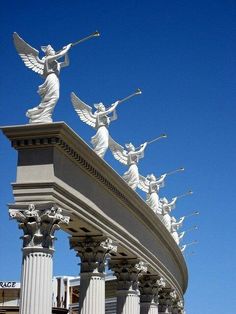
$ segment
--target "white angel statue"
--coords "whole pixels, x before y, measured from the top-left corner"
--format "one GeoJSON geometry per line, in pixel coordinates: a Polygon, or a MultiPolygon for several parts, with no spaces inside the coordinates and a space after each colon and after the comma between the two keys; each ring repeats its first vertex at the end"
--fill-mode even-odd
{"type": "MultiPolygon", "coordinates": [[[[171,218],[170,214],[171,212],[175,207],[177,199],[180,199],[186,196],[193,194],[193,193],[191,190],[181,195],[175,196],[177,197],[172,198],[172,200],[170,203],[165,197],[161,199],[160,199],[162,210],[162,214],[158,216],[163,223],[170,232],[171,230],[171,218]]],[[[198,213],[197,211],[194,215],[198,213]]]]}
{"type": "Polygon", "coordinates": [[[67,53],[70,48],[71,48],[72,44],[65,46],[61,51],[57,52],[53,49],[51,45],[43,46],[41,48],[45,55],[41,60],[39,57],[39,51],[32,47],[27,43],[16,33],[13,34],[14,42],[16,49],[23,61],[26,66],[46,79],[43,84],[38,87],[38,92],[41,97],[41,101],[39,105],[27,111],[26,115],[29,119],[29,123],[48,123],[52,122],[52,113],[55,106],[59,98],[59,89],[60,91],[59,77],[60,69],[69,65],[69,59],[67,53]],[[64,56],[65,58],[63,62],[56,61],[64,56]]]}
{"type": "Polygon", "coordinates": [[[97,110],[92,114],[92,108],[86,104],[78,97],[72,91],[71,96],[71,100],[73,104],[75,110],[79,116],[81,120],[91,126],[97,130],[96,134],[91,138],[91,142],[93,146],[95,152],[102,158],[103,158],[109,146],[109,136],[108,127],[111,121],[117,120],[116,108],[120,101],[117,101],[111,105],[107,110],[102,102],[94,105],[97,110]],[[112,116],[108,115],[112,114],[112,116]]]}
{"type": "Polygon", "coordinates": [[[161,205],[160,207],[159,197],[158,195],[160,187],[164,187],[164,178],[165,180],[167,174],[162,174],[158,180],[153,174],[151,174],[144,178],[141,174],[139,177],[139,182],[138,187],[145,192],[146,192],[146,202],[153,211],[157,214],[161,214],[162,212],[161,205]]]}
{"type": "Polygon", "coordinates": [[[180,240],[184,235],[183,233],[182,237],[178,232],[179,228],[182,227],[182,224],[185,218],[184,215],[183,218],[182,216],[178,222],[177,222],[175,217],[171,217],[171,231],[170,229],[171,234],[178,245],[179,245],[180,241],[180,240]]]}
{"type": "Polygon", "coordinates": [[[161,207],[161,214],[159,215],[158,216],[163,223],[170,232],[171,230],[171,217],[170,215],[171,211],[175,208],[176,200],[177,202],[177,197],[172,198],[172,200],[170,203],[165,197],[160,199],[161,207]]]}
{"type": "Polygon", "coordinates": [[[109,146],[114,157],[116,159],[122,163],[129,166],[129,170],[124,173],[123,178],[130,187],[134,190],[136,189],[139,183],[139,173],[138,169],[137,164],[139,160],[140,159],[144,157],[144,151],[148,143],[149,142],[145,142],[145,143],[140,145],[140,146],[137,150],[132,143],[126,144],[125,145],[125,146],[127,150],[116,142],[110,137],[109,142],[109,146]]]}
{"type": "Polygon", "coordinates": [[[89,125],[97,130],[96,134],[91,138],[91,142],[93,146],[95,152],[102,158],[103,158],[109,146],[109,134],[108,129],[110,122],[117,119],[116,109],[117,105],[127,100],[136,95],[141,94],[141,90],[139,88],[136,92],[124,98],[113,103],[110,107],[106,109],[102,102],[93,105],[97,110],[92,114],[92,108],[88,105],[84,103],[81,99],[72,92],[71,95],[71,100],[75,110],[82,121],[89,125]],[[113,114],[110,116],[108,115],[113,114]]]}

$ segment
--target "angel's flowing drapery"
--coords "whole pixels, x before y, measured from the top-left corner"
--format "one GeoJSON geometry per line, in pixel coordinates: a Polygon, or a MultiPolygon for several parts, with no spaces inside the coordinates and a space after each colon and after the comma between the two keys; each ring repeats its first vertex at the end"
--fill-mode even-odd
{"type": "Polygon", "coordinates": [[[168,213],[164,213],[162,216],[161,220],[168,230],[171,231],[171,217],[168,213]]]}
{"type": "Polygon", "coordinates": [[[71,100],[75,110],[79,116],[81,120],[92,127],[97,130],[96,134],[91,138],[91,144],[92,142],[94,152],[100,157],[103,158],[109,146],[109,134],[108,127],[111,121],[114,121],[117,117],[115,109],[119,102],[113,103],[107,110],[102,103],[96,104],[95,107],[98,110],[94,112],[96,113],[92,113],[92,108],[81,100],[81,99],[72,92],[71,95],[71,100]],[[112,112],[113,116],[109,117],[112,112]]]}
{"type": "Polygon", "coordinates": [[[162,210],[161,212],[161,207],[159,201],[159,197],[156,191],[155,191],[151,193],[148,193],[147,196],[146,202],[149,206],[149,207],[153,209],[153,211],[157,214],[161,214],[162,210]]]}
{"type": "Polygon", "coordinates": [[[126,183],[134,190],[138,187],[139,183],[139,173],[137,163],[138,165],[139,159],[140,159],[144,157],[144,150],[147,144],[147,143],[142,144],[140,149],[139,150],[135,150],[134,146],[130,143],[125,146],[129,148],[129,151],[127,151],[110,137],[109,140],[109,146],[114,157],[116,159],[123,164],[129,166],[128,170],[124,173],[123,178],[126,183]]]}
{"type": "Polygon", "coordinates": [[[49,73],[51,74],[48,74],[44,83],[38,87],[38,92],[42,99],[41,100],[40,104],[38,106],[28,110],[26,114],[26,116],[30,119],[29,122],[32,123],[40,123],[45,122],[43,123],[48,123],[52,122],[52,118],[51,118],[53,110],[57,103],[59,98],[59,95],[60,85],[58,76],[54,73],[49,73]]]}
{"type": "Polygon", "coordinates": [[[131,164],[129,167],[128,171],[125,172],[123,176],[123,178],[132,189],[135,190],[137,187],[139,183],[139,173],[138,169],[137,164],[131,164]]]}
{"type": "Polygon", "coordinates": [[[100,157],[103,158],[106,152],[109,145],[109,134],[108,130],[106,126],[100,126],[97,131],[95,135],[91,138],[91,142],[94,148],[94,152],[100,157]]]}
{"type": "Polygon", "coordinates": [[[176,229],[175,231],[171,232],[172,236],[178,245],[179,245],[180,241],[179,239],[179,235],[176,229]]]}
{"type": "Polygon", "coordinates": [[[160,187],[164,187],[164,180],[166,176],[166,174],[162,175],[157,181],[156,177],[152,174],[145,177],[144,178],[141,174],[139,177],[139,183],[138,187],[143,191],[146,193],[146,202],[151,209],[158,215],[162,215],[162,206],[160,202],[158,192],[159,194],[159,189],[160,187]]]}

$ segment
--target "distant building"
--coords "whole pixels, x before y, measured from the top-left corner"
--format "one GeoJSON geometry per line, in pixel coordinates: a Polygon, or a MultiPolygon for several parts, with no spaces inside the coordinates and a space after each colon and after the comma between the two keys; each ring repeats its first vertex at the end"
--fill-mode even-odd
{"type": "MultiPolygon", "coordinates": [[[[80,287],[80,277],[63,276],[53,277],[53,289],[52,302],[53,306],[52,310],[52,314],[60,314],[64,313],[73,314],[78,314],[78,307],[80,287]]],[[[0,314],[6,313],[11,314],[19,313],[20,287],[20,283],[13,281],[0,281],[0,314]]],[[[116,277],[109,275],[106,278],[106,301],[105,305],[106,309],[106,314],[116,314],[116,299],[115,295],[116,287],[116,277]]]]}

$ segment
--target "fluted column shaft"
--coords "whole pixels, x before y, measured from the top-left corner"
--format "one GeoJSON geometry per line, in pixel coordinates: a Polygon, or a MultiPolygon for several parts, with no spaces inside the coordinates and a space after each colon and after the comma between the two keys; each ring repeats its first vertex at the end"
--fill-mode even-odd
{"type": "Polygon", "coordinates": [[[114,252],[117,248],[114,244],[111,239],[105,238],[100,236],[98,237],[74,237],[70,238],[70,247],[77,251],[77,255],[81,258],[80,290],[79,301],[79,314],[105,314],[105,273],[104,275],[106,258],[110,252],[114,252]]]}
{"type": "Polygon", "coordinates": [[[24,253],[22,267],[22,277],[21,281],[22,287],[20,300],[21,298],[20,314],[51,314],[52,302],[52,250],[42,250],[38,251],[30,250],[25,250],[24,253]]]}
{"type": "Polygon", "coordinates": [[[21,285],[20,308],[20,314],[51,314],[52,310],[52,259],[54,250],[53,246],[55,238],[54,236],[55,230],[60,229],[60,223],[69,223],[69,217],[66,217],[61,214],[61,209],[54,207],[47,209],[40,208],[36,209],[35,205],[30,204],[28,209],[10,209],[9,212],[11,218],[16,219],[19,223],[19,228],[23,230],[24,234],[22,238],[23,240],[23,257],[22,262],[21,285]]]}
{"type": "Polygon", "coordinates": [[[140,314],[140,302],[138,286],[138,282],[139,276],[143,273],[147,271],[147,267],[143,264],[145,263],[135,260],[131,260],[125,259],[127,260],[122,260],[118,261],[114,260],[110,262],[110,267],[114,272],[114,274],[117,278],[118,283],[117,292],[117,314],[140,314]]]}
{"type": "Polygon", "coordinates": [[[138,294],[138,290],[118,290],[117,293],[117,314],[139,314],[140,312],[139,298],[138,294]]]}
{"type": "Polygon", "coordinates": [[[105,276],[104,274],[94,273],[81,273],[80,282],[80,312],[81,314],[96,313],[105,313],[105,276]]]}

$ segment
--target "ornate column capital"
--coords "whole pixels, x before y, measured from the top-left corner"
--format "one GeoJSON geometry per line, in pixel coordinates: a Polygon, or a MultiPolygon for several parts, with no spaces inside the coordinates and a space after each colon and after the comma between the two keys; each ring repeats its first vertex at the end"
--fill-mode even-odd
{"type": "Polygon", "coordinates": [[[138,286],[139,278],[142,274],[147,272],[147,267],[145,263],[136,259],[122,259],[120,260],[111,260],[109,266],[111,270],[113,270],[114,274],[117,278],[118,284],[118,290],[137,290],[138,286]]]}
{"type": "Polygon", "coordinates": [[[162,313],[169,313],[170,301],[170,294],[172,291],[172,290],[168,288],[164,288],[160,290],[158,298],[159,300],[159,311],[162,313]]]}
{"type": "Polygon", "coordinates": [[[103,273],[105,269],[106,261],[107,256],[112,252],[117,252],[117,246],[112,239],[101,236],[94,237],[90,236],[86,237],[70,237],[70,248],[77,251],[77,256],[79,256],[81,260],[81,273],[91,272],[94,273],[103,273]]]}
{"type": "Polygon", "coordinates": [[[141,302],[149,302],[149,303],[153,302],[157,303],[158,301],[158,293],[161,292],[159,291],[165,287],[165,282],[163,278],[158,275],[146,274],[142,276],[141,276],[139,281],[140,297],[141,302]]]}
{"type": "Polygon", "coordinates": [[[182,314],[186,313],[184,311],[184,303],[183,299],[178,299],[177,297],[174,301],[173,299],[173,303],[172,308],[173,314],[182,314]]]}
{"type": "Polygon", "coordinates": [[[159,276],[157,275],[144,275],[140,277],[139,283],[140,297],[140,301],[143,302],[150,302],[148,303],[154,302],[154,299],[157,293],[159,288],[158,283],[159,276]]]}
{"type": "Polygon", "coordinates": [[[23,230],[24,235],[21,237],[23,240],[23,249],[36,249],[34,250],[43,249],[47,249],[52,252],[54,248],[54,240],[56,239],[54,235],[55,231],[59,229],[61,224],[68,224],[70,217],[62,215],[62,209],[55,205],[48,208],[42,208],[42,203],[38,206],[34,204],[30,204],[27,209],[9,209],[9,214],[11,219],[16,219],[19,224],[19,228],[23,230]]]}

